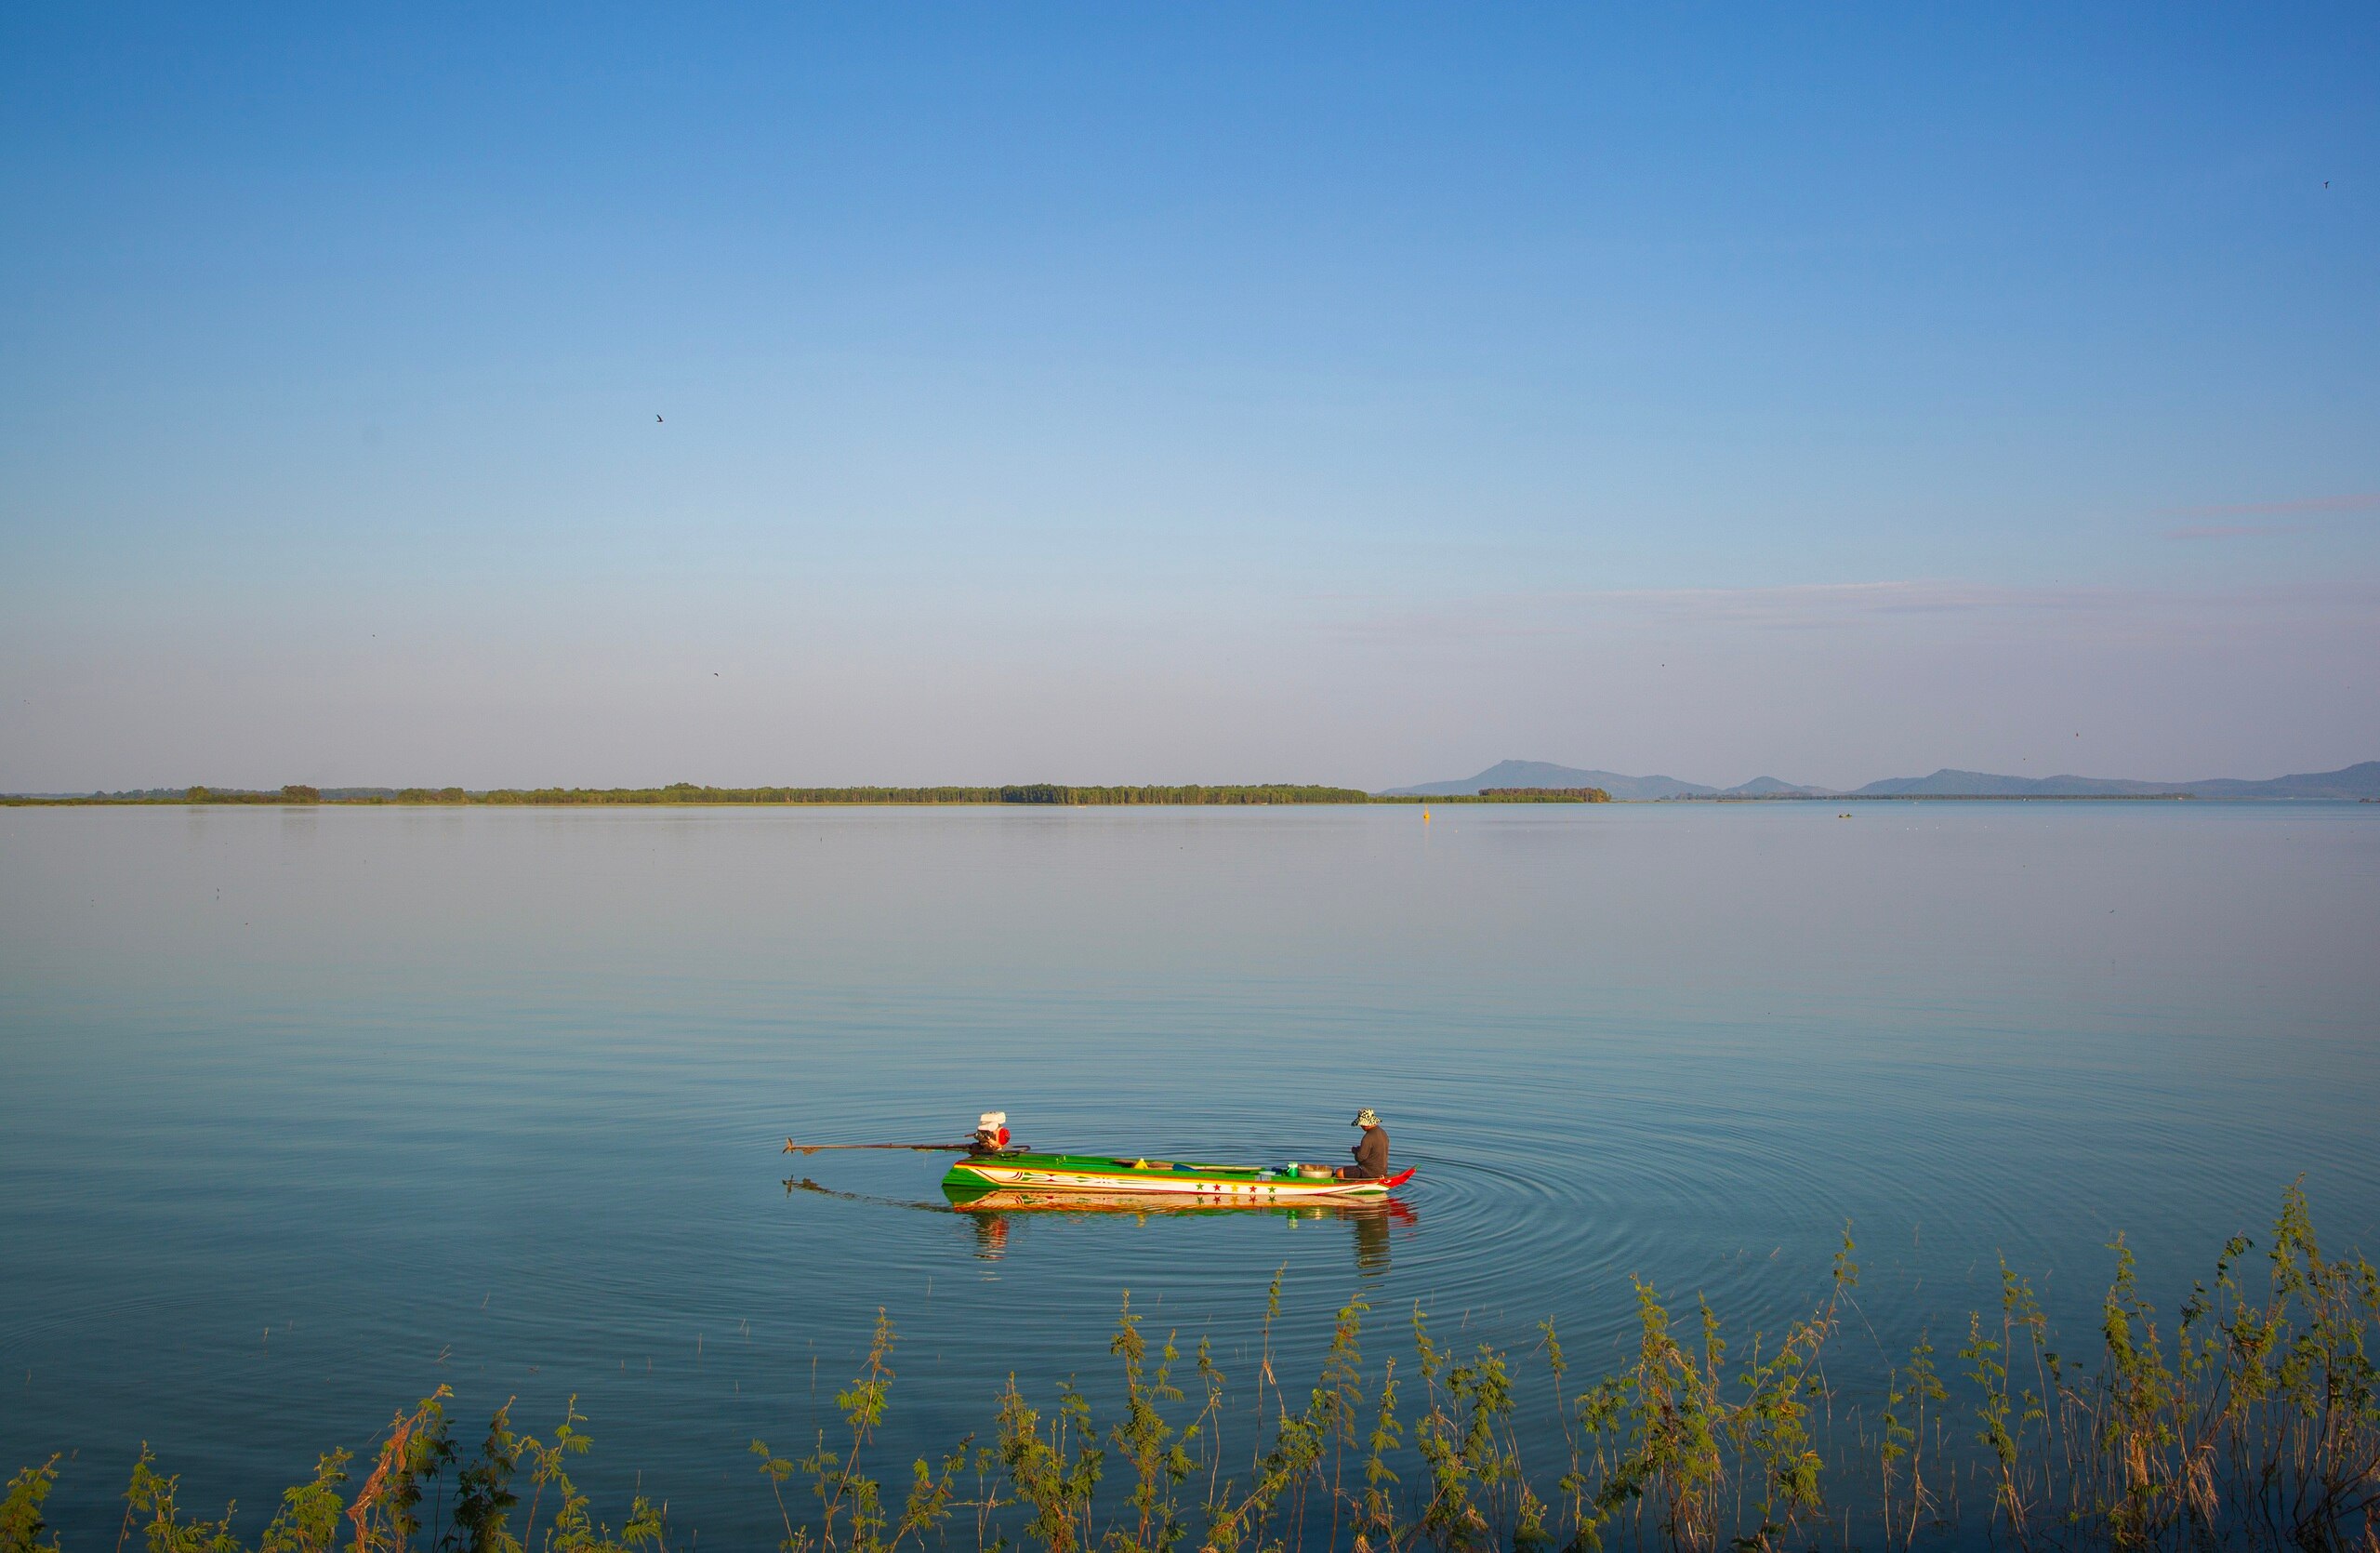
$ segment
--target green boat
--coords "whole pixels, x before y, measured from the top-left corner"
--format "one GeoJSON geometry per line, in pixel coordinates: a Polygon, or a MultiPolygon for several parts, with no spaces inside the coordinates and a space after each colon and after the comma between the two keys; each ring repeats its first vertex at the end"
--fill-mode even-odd
{"type": "Polygon", "coordinates": [[[941,1183],[947,1194],[978,1193],[992,1189],[1200,1199],[1220,1202],[1276,1203],[1358,1200],[1383,1197],[1413,1177],[1412,1168],[1382,1178],[1342,1179],[1330,1165],[1295,1163],[1278,1167],[1001,1150],[972,1154],[954,1162],[941,1183]]]}

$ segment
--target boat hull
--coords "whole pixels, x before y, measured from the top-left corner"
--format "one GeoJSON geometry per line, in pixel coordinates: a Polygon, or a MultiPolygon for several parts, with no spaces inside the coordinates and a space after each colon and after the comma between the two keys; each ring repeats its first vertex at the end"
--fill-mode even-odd
{"type": "Polygon", "coordinates": [[[1307,1201],[1343,1201],[1383,1197],[1413,1175],[1410,1170],[1379,1180],[1305,1179],[1283,1170],[1079,1156],[1010,1154],[973,1156],[955,1161],[943,1181],[946,1191],[1004,1190],[1036,1193],[1093,1193],[1112,1197],[1206,1201],[1220,1203],[1276,1204],[1307,1201]]]}
{"type": "Polygon", "coordinates": [[[1223,1196],[1208,1197],[1164,1194],[945,1187],[948,1207],[959,1213],[994,1218],[1012,1214],[1125,1215],[1142,1216],[1276,1215],[1291,1218],[1342,1218],[1408,1225],[1413,1222],[1413,1208],[1392,1194],[1281,1201],[1223,1196]]]}

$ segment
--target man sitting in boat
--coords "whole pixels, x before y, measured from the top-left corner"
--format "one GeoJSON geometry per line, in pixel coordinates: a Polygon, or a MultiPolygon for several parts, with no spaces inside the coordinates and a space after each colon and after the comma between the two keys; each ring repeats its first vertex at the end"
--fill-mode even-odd
{"type": "Polygon", "coordinates": [[[1356,1162],[1351,1166],[1341,1168],[1338,1174],[1342,1180],[1384,1179],[1388,1173],[1389,1137],[1373,1109],[1367,1108],[1359,1111],[1352,1124],[1363,1130],[1363,1137],[1352,1148],[1356,1162]]]}

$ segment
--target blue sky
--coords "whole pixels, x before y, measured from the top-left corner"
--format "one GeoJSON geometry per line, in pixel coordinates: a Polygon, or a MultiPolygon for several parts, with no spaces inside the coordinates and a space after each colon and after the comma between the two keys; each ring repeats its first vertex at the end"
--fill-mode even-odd
{"type": "Polygon", "coordinates": [[[2184,778],[2325,768],[2380,754],[2380,11],[2366,7],[1032,7],[660,8],[10,8],[0,33],[0,790],[232,783],[1310,779],[1384,787],[1527,757],[1727,783],[1761,773],[1841,785],[1945,765],[2184,778]]]}

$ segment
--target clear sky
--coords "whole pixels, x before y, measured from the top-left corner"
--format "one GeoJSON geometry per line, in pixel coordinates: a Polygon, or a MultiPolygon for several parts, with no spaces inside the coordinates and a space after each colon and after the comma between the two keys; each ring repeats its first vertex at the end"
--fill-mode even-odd
{"type": "Polygon", "coordinates": [[[1466,775],[1505,756],[1730,783],[1761,774],[1842,786],[1941,766],[2179,778],[2329,769],[2380,750],[2380,7],[1441,7],[1436,6],[11,7],[0,11],[0,790],[218,784],[1318,780],[1374,787],[1466,775]]]}

